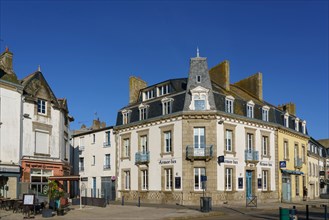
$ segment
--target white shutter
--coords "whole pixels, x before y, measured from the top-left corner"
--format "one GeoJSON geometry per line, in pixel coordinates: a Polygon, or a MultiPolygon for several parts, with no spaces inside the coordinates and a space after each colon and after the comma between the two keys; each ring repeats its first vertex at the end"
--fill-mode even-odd
{"type": "Polygon", "coordinates": [[[44,132],[36,131],[35,134],[35,152],[37,153],[48,154],[49,152],[49,134],[44,132]]]}

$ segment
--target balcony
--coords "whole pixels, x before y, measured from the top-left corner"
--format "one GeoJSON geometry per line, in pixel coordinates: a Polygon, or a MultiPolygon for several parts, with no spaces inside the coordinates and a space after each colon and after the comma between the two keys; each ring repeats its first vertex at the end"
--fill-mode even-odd
{"type": "Polygon", "coordinates": [[[135,155],[135,164],[137,165],[144,164],[148,164],[150,159],[149,158],[149,151],[145,152],[137,152],[135,155]]]}
{"type": "Polygon", "coordinates": [[[252,162],[250,163],[257,162],[255,163],[259,162],[259,152],[255,150],[245,150],[245,161],[248,162],[252,162]]]}
{"type": "Polygon", "coordinates": [[[303,162],[301,158],[295,157],[294,160],[294,164],[295,168],[299,168],[298,169],[302,168],[303,162]]]}
{"type": "Polygon", "coordinates": [[[86,149],[84,148],[86,147],[82,146],[77,147],[79,148],[79,151],[84,151],[86,149]]]}
{"type": "Polygon", "coordinates": [[[200,147],[202,148],[197,148],[193,146],[187,146],[186,149],[186,158],[192,160],[206,160],[206,161],[210,160],[213,156],[213,145],[205,145],[207,146],[200,147]]]}
{"type": "Polygon", "coordinates": [[[106,142],[108,141],[104,142],[103,141],[103,146],[104,148],[109,147],[111,146],[110,142],[106,142]]]}
{"type": "Polygon", "coordinates": [[[106,164],[103,166],[103,170],[110,170],[111,169],[111,165],[110,164],[106,164]]]}
{"type": "Polygon", "coordinates": [[[79,168],[79,172],[83,172],[84,170],[84,166],[80,166],[79,168]]]}

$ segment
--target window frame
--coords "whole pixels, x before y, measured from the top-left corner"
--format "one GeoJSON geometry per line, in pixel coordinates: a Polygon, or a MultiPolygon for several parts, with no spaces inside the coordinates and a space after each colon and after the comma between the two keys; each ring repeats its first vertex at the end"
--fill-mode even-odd
{"type": "Polygon", "coordinates": [[[234,114],[234,99],[235,101],[234,97],[230,96],[226,96],[225,99],[225,112],[229,113],[234,114]]]}
{"type": "Polygon", "coordinates": [[[37,113],[41,115],[47,115],[47,101],[43,99],[38,98],[37,101],[37,113]]]}
{"type": "Polygon", "coordinates": [[[201,179],[202,174],[204,173],[204,176],[206,176],[206,167],[194,167],[194,191],[202,191],[203,189],[201,179]],[[198,175],[196,175],[196,170],[198,170],[198,175]],[[196,178],[197,176],[197,180],[196,178]],[[205,172],[202,172],[203,171],[205,172]]]}

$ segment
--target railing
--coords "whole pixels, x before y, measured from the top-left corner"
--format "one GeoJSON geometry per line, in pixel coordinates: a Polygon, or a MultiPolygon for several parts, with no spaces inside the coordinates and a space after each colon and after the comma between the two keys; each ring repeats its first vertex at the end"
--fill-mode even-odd
{"type": "Polygon", "coordinates": [[[205,146],[201,146],[201,148],[196,147],[192,146],[187,146],[186,149],[186,158],[189,159],[193,159],[191,160],[198,159],[211,159],[213,156],[213,145],[203,145],[205,146]]]}
{"type": "Polygon", "coordinates": [[[248,197],[247,195],[246,200],[246,207],[257,207],[257,196],[252,196],[248,197]]]}
{"type": "Polygon", "coordinates": [[[109,164],[105,164],[103,167],[104,171],[105,170],[111,169],[111,165],[109,164]]]}
{"type": "Polygon", "coordinates": [[[259,161],[259,152],[255,150],[245,150],[245,161],[259,161]]]}
{"type": "Polygon", "coordinates": [[[84,166],[80,166],[79,168],[79,172],[84,171],[84,166]]]}
{"type": "Polygon", "coordinates": [[[301,168],[303,163],[303,162],[301,158],[295,157],[294,160],[294,164],[295,168],[301,168]]]}
{"type": "Polygon", "coordinates": [[[142,164],[149,163],[149,151],[145,152],[137,152],[135,155],[135,164],[142,164]]]}
{"type": "Polygon", "coordinates": [[[85,147],[83,146],[79,146],[79,151],[81,151],[85,150],[85,147]]]}
{"type": "Polygon", "coordinates": [[[110,142],[106,141],[107,142],[103,142],[103,147],[110,147],[111,146],[110,142]]]}

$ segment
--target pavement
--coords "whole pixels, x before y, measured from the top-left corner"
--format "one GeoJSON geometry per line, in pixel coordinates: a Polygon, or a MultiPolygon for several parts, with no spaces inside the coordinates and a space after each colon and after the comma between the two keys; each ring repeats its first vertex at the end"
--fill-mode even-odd
{"type": "MultiPolygon", "coordinates": [[[[63,216],[57,216],[54,211],[53,217],[48,219],[77,219],[81,220],[86,219],[112,219],[116,220],[131,219],[144,220],[155,219],[167,220],[194,219],[206,218],[212,216],[217,216],[216,219],[225,219],[225,213],[224,209],[226,210],[230,209],[235,211],[248,213],[265,211],[266,210],[278,210],[279,207],[286,208],[291,208],[295,205],[297,209],[303,207],[304,209],[307,203],[310,207],[320,207],[326,204],[329,208],[329,200],[325,199],[318,199],[316,200],[299,202],[293,203],[265,202],[257,204],[257,207],[246,207],[244,203],[232,203],[224,204],[212,207],[212,211],[208,212],[200,212],[200,207],[192,206],[184,206],[177,204],[167,205],[169,204],[142,204],[139,208],[136,203],[126,203],[123,207],[120,202],[114,202],[104,208],[92,206],[83,206],[80,210],[80,206],[72,205],[70,206],[70,210],[63,216]]],[[[16,213],[0,209],[0,215],[1,219],[23,219],[23,213],[16,213]]],[[[33,219],[43,219],[42,214],[36,214],[33,219]]]]}

